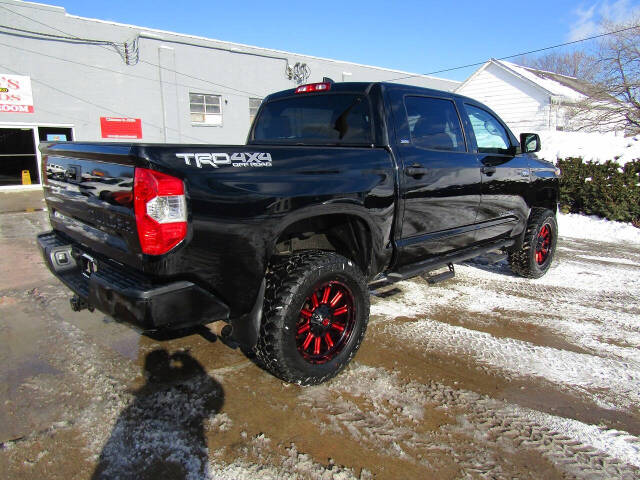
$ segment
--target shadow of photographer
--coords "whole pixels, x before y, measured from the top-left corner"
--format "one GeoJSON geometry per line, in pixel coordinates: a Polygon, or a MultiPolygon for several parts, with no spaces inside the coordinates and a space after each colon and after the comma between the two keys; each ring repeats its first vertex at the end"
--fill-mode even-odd
{"type": "Polygon", "coordinates": [[[211,477],[208,465],[208,450],[204,429],[204,422],[221,410],[224,402],[224,393],[221,385],[207,374],[202,365],[187,352],[168,353],[165,349],[156,349],[146,356],[144,362],[145,385],[134,392],[134,400],[120,415],[102,451],[92,479],[153,479],[160,478],[183,479],[205,479],[211,477]]]}

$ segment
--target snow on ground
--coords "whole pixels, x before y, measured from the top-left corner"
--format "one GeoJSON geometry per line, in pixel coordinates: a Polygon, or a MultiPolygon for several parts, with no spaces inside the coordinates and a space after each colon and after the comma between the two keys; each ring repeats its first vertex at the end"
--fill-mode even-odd
{"type": "Polygon", "coordinates": [[[400,325],[390,325],[385,328],[385,332],[394,335],[407,343],[411,342],[423,354],[445,354],[451,357],[465,358],[477,365],[488,368],[504,377],[533,377],[543,379],[565,389],[569,388],[584,396],[594,398],[603,408],[632,408],[640,402],[640,366],[631,367],[624,362],[553,348],[534,345],[529,342],[507,338],[499,338],[487,333],[427,319],[400,325]]]}
{"type": "Polygon", "coordinates": [[[465,358],[500,375],[514,378],[535,377],[555,384],[560,389],[572,390],[578,395],[590,397],[606,408],[618,407],[629,408],[640,399],[637,394],[640,383],[640,326],[638,322],[639,309],[626,310],[640,288],[640,268],[626,267],[622,271],[606,264],[597,265],[574,255],[572,259],[562,259],[544,278],[534,281],[511,276],[505,264],[490,267],[472,264],[456,266],[458,282],[429,287],[415,281],[402,283],[403,293],[385,302],[374,303],[371,314],[383,316],[384,320],[373,321],[388,323],[384,331],[401,339],[405,345],[413,344],[422,353],[443,353],[452,358],[465,358]],[[510,338],[497,337],[475,329],[508,323],[506,332],[519,325],[540,327],[590,353],[578,353],[510,338]],[[454,326],[431,319],[438,314],[453,309],[459,310],[456,316],[465,326],[454,326]],[[399,324],[387,320],[400,315],[419,318],[414,322],[399,324]],[[544,297],[546,306],[542,311],[540,297],[544,297]],[[618,272],[618,278],[612,278],[614,272],[618,272]]]}
{"type": "Polygon", "coordinates": [[[603,163],[609,160],[617,162],[621,165],[640,158],[640,136],[630,137],[616,136],[609,134],[578,132],[546,131],[539,132],[541,140],[541,151],[536,154],[540,158],[555,163],[558,159],[575,158],[581,157],[586,161],[590,160],[599,163],[603,163]]]}
{"type": "MultiPolygon", "coordinates": [[[[575,398],[571,402],[595,405],[604,411],[625,412],[635,416],[640,396],[640,307],[637,295],[640,289],[640,231],[629,225],[576,215],[560,215],[560,239],[554,265],[545,277],[535,280],[525,279],[512,275],[506,261],[493,265],[481,258],[456,266],[455,280],[431,286],[419,278],[399,283],[400,294],[372,302],[371,328],[381,330],[383,338],[393,338],[409,355],[422,357],[426,363],[446,364],[455,362],[482,374],[535,385],[532,391],[555,391],[575,398]],[[584,244],[574,239],[593,240],[584,244]]],[[[507,437],[518,443],[530,431],[545,444],[537,447],[527,439],[522,442],[540,450],[541,454],[580,478],[590,478],[587,471],[567,460],[577,453],[568,451],[566,446],[581,445],[640,468],[640,437],[621,429],[605,428],[599,423],[591,424],[487,397],[462,389],[455,389],[435,401],[449,407],[462,406],[465,413],[457,416],[457,423],[441,430],[461,434],[475,433],[475,438],[484,442],[494,438],[508,449],[507,437]]],[[[365,397],[375,404],[384,404],[383,398],[401,399],[403,411],[418,412],[421,398],[423,408],[428,408],[429,391],[437,387],[416,383],[402,386],[390,372],[369,372],[363,365],[351,378],[343,377],[331,387],[365,397]],[[408,394],[407,390],[416,389],[418,393],[408,394]]],[[[379,432],[382,437],[392,430],[405,440],[398,445],[405,451],[412,446],[436,442],[433,437],[407,436],[403,424],[392,428],[388,425],[379,432]]],[[[506,465],[493,458],[481,458],[481,452],[473,452],[472,461],[497,468],[506,465]]],[[[593,478],[623,478],[619,474],[606,473],[603,468],[593,478]]],[[[303,397],[321,404],[321,398],[310,392],[303,397]]],[[[466,471],[474,471],[463,456],[460,460],[466,471]]],[[[506,473],[494,468],[488,472],[498,477],[506,473]]],[[[362,441],[367,437],[360,432],[353,438],[362,441]]],[[[412,413],[410,418],[420,418],[419,414],[412,413]]]]}
{"type": "MultiPolygon", "coordinates": [[[[540,478],[640,479],[640,301],[640,240],[631,226],[574,215],[559,215],[560,235],[555,263],[545,277],[534,280],[514,276],[505,261],[491,266],[483,257],[456,266],[456,278],[430,287],[421,277],[393,285],[401,291],[392,297],[373,297],[368,334],[354,362],[334,380],[308,389],[285,385],[221,344],[193,338],[143,342],[131,360],[94,336],[117,328],[111,323],[94,330],[74,318],[60,298],[66,290],[53,282],[19,294],[15,299],[36,313],[18,318],[47,319],[37,334],[56,374],[25,378],[25,401],[42,409],[39,398],[46,395],[65,405],[65,411],[50,428],[0,444],[0,462],[7,466],[8,478],[70,478],[76,476],[99,478],[158,478],[152,473],[163,471],[163,477],[217,480],[262,478],[328,480],[418,478],[540,478]],[[73,433],[77,446],[64,440],[73,433]]],[[[86,315],[87,324],[101,319],[86,315]]]]}
{"type": "Polygon", "coordinates": [[[640,244],[640,229],[635,227],[629,223],[611,221],[606,219],[602,219],[595,216],[588,216],[577,214],[563,214],[559,213],[557,218],[558,222],[560,236],[563,237],[583,239],[611,243],[624,242],[640,244]]]}
{"type": "Polygon", "coordinates": [[[506,261],[490,266],[481,259],[456,266],[456,280],[429,287],[421,279],[400,283],[402,293],[383,301],[375,301],[372,306],[373,324],[383,323],[385,332],[400,339],[402,343],[424,354],[443,354],[452,358],[463,358],[475,365],[504,377],[519,378],[537,378],[553,384],[561,391],[573,391],[575,395],[588,398],[605,408],[633,409],[640,399],[640,307],[636,294],[640,289],[640,255],[634,244],[640,244],[640,231],[631,226],[575,215],[560,215],[560,234],[559,249],[552,268],[543,278],[532,280],[513,276],[506,261]],[[537,327],[574,346],[574,351],[510,337],[518,325],[537,327]],[[595,240],[604,239],[618,243],[596,251],[564,239],[564,231],[574,238],[595,240]],[[445,323],[439,318],[453,309],[456,324],[445,323]],[[407,323],[389,321],[399,316],[416,319],[407,323]],[[493,331],[502,328],[505,336],[496,336],[493,331]],[[622,238],[630,243],[629,248],[623,248],[622,238]]]}
{"type": "MultiPolygon", "coordinates": [[[[477,478],[508,478],[503,463],[486,445],[495,443],[507,451],[514,448],[511,442],[534,448],[550,460],[562,458],[561,465],[567,472],[584,476],[592,474],[594,478],[600,478],[598,466],[585,468],[578,459],[580,453],[595,457],[613,459],[640,467],[640,440],[627,432],[594,425],[545,413],[488,397],[463,388],[454,388],[432,380],[426,384],[401,378],[400,373],[356,363],[353,367],[325,386],[310,387],[299,394],[299,404],[308,407],[316,418],[332,431],[350,436],[356,442],[369,445],[391,456],[410,458],[413,452],[441,452],[455,457],[457,463],[467,475],[472,471],[484,473],[477,478]],[[425,423],[424,417],[434,411],[445,412],[455,417],[455,421],[435,431],[419,427],[425,423]],[[474,438],[481,446],[472,443],[462,450],[451,450],[451,446],[456,443],[451,434],[474,438]]],[[[427,460],[426,456],[418,458],[427,466],[432,459],[427,460]]]]}
{"type": "Polygon", "coordinates": [[[252,462],[242,459],[237,459],[229,464],[212,462],[210,476],[201,477],[197,480],[273,480],[296,479],[300,478],[316,480],[368,480],[372,478],[371,473],[365,470],[356,476],[354,470],[331,464],[329,468],[315,461],[309,454],[299,453],[294,443],[286,450],[286,455],[275,455],[271,449],[271,439],[261,434],[249,440],[247,449],[257,461],[252,462]]]}

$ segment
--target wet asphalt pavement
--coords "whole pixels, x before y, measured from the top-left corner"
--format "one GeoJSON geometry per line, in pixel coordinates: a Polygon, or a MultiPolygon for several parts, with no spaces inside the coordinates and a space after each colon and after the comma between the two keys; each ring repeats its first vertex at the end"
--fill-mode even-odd
{"type": "Polygon", "coordinates": [[[456,267],[456,278],[431,287],[421,278],[397,284],[396,295],[372,297],[372,315],[364,344],[350,367],[328,384],[307,388],[284,384],[258,368],[238,350],[230,349],[205,329],[179,338],[149,338],[96,312],[71,312],[68,291],[45,269],[34,236],[48,227],[46,212],[0,214],[0,370],[0,478],[96,479],[101,478],[233,479],[276,478],[383,478],[640,478],[640,246],[561,239],[555,265],[545,278],[534,281],[514,277],[505,264],[490,265],[482,259],[456,267]]]}

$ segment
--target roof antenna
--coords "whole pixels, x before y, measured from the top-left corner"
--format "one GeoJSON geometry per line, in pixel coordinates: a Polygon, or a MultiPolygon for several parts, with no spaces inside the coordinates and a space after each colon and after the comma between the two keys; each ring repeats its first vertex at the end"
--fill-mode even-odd
{"type": "Polygon", "coordinates": [[[334,80],[328,77],[323,77],[322,82],[325,83],[331,83],[331,84],[335,83],[334,80]]]}

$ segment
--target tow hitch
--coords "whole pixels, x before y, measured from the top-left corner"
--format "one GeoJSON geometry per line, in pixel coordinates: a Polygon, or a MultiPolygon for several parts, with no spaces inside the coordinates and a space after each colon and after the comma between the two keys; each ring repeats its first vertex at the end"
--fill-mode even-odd
{"type": "Polygon", "coordinates": [[[81,310],[87,309],[91,312],[95,311],[94,310],[94,307],[90,305],[85,301],[83,299],[76,295],[74,295],[74,296],[70,298],[70,305],[72,310],[76,312],[83,311],[81,310]]]}

